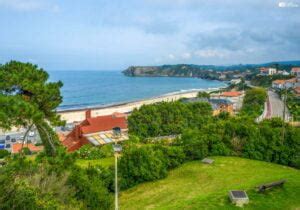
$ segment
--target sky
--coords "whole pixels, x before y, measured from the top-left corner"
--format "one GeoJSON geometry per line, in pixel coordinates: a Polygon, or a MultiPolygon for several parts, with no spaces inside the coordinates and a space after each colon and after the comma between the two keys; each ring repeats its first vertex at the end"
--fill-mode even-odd
{"type": "Polygon", "coordinates": [[[154,65],[186,63],[191,64],[209,64],[224,65],[246,63],[261,63],[273,61],[300,60],[300,0],[283,1],[269,0],[83,0],[0,0],[0,63],[16,60],[35,63],[47,70],[121,70],[133,65],[154,65]]]}

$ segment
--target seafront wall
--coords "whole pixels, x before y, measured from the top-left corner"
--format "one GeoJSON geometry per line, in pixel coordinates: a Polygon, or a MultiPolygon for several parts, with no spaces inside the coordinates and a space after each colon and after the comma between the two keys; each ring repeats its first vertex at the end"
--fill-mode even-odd
{"type": "MultiPolygon", "coordinates": [[[[115,112],[126,113],[130,112],[137,108],[137,109],[143,105],[147,104],[151,104],[164,101],[167,102],[175,101],[180,99],[181,98],[189,98],[196,97],[198,92],[199,91],[192,91],[190,92],[178,93],[168,94],[161,96],[148,99],[131,102],[120,104],[104,107],[95,108],[91,108],[91,116],[94,117],[106,115],[109,115],[115,112]]],[[[86,109],[79,109],[81,110],[77,110],[59,111],[58,113],[61,117],[61,119],[66,121],[68,123],[79,122],[84,120],[85,119],[85,115],[86,109]]]]}

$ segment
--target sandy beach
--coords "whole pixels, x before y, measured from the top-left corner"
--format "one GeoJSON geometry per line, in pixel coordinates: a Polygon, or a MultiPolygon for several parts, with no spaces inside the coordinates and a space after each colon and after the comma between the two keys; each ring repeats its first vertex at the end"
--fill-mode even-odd
{"type": "MultiPolygon", "coordinates": [[[[146,104],[151,104],[164,101],[166,102],[175,101],[181,98],[189,98],[196,97],[198,91],[188,91],[190,92],[175,93],[162,95],[162,96],[155,97],[148,99],[140,100],[126,103],[122,103],[114,105],[104,107],[100,107],[90,108],[91,110],[92,117],[102,116],[105,115],[109,115],[115,112],[126,113],[133,111],[136,108],[138,108],[146,104]]],[[[88,109],[77,109],[79,110],[74,110],[58,111],[59,115],[61,115],[61,119],[66,121],[68,123],[79,122],[84,120],[85,118],[85,111],[88,109]]],[[[216,89],[213,90],[217,90],[217,87],[216,89]]]]}

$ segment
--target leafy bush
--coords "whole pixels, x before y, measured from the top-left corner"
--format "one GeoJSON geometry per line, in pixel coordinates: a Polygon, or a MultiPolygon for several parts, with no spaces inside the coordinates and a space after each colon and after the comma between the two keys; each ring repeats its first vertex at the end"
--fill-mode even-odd
{"type": "Polygon", "coordinates": [[[112,197],[109,193],[101,179],[97,176],[96,177],[94,173],[89,173],[85,170],[78,168],[74,168],[71,173],[68,180],[68,184],[73,187],[75,188],[75,196],[78,200],[82,201],[85,209],[93,209],[98,210],[103,209],[103,210],[107,209],[111,209],[112,205],[112,197]]]}
{"type": "Polygon", "coordinates": [[[155,104],[142,106],[139,110],[134,110],[128,119],[128,125],[130,134],[132,134],[138,137],[143,138],[151,137],[172,135],[177,134],[181,134],[183,130],[192,127],[198,127],[205,123],[211,116],[212,112],[212,109],[209,103],[203,102],[188,103],[184,103],[177,101],[175,102],[163,102],[155,104]]]}
{"type": "Polygon", "coordinates": [[[5,157],[11,154],[6,150],[0,150],[0,159],[5,157]]]}
{"type": "Polygon", "coordinates": [[[109,157],[113,156],[113,150],[111,145],[110,144],[99,147],[96,147],[89,144],[82,146],[78,151],[77,149],[76,154],[78,158],[90,160],[95,159],[100,159],[105,157],[109,157]]]}
{"type": "Polygon", "coordinates": [[[166,177],[167,173],[167,164],[165,160],[165,157],[162,151],[154,148],[150,146],[144,146],[140,147],[134,146],[125,149],[119,162],[119,166],[121,175],[121,188],[126,189],[135,185],[146,181],[150,181],[166,177]]]}
{"type": "Polygon", "coordinates": [[[267,95],[266,90],[265,90],[261,88],[253,88],[255,89],[250,89],[246,91],[246,94],[243,101],[243,105],[241,111],[241,113],[246,115],[254,117],[258,117],[263,111],[264,107],[264,104],[266,100],[267,95]]]}

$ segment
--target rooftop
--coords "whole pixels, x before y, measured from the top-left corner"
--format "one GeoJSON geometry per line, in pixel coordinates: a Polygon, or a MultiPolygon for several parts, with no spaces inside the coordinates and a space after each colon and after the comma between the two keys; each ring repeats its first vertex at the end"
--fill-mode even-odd
{"type": "Polygon", "coordinates": [[[242,95],[242,93],[237,91],[231,91],[229,92],[225,92],[221,93],[221,96],[226,97],[237,97],[242,95]]]}
{"type": "MultiPolygon", "coordinates": [[[[27,148],[32,152],[39,152],[43,150],[43,146],[36,146],[33,144],[32,143],[28,144],[24,143],[26,144],[23,144],[23,148],[27,148]]],[[[22,143],[16,143],[12,145],[12,153],[19,153],[22,148],[22,143]]]]}

